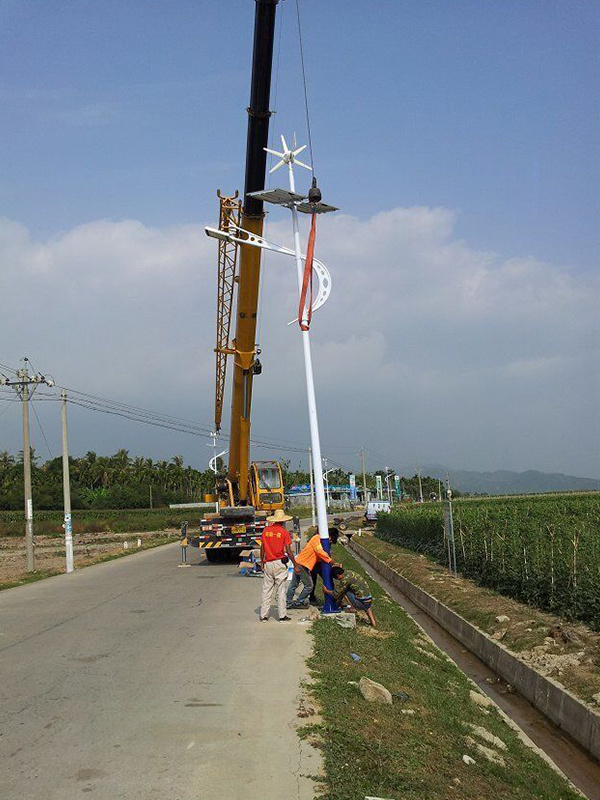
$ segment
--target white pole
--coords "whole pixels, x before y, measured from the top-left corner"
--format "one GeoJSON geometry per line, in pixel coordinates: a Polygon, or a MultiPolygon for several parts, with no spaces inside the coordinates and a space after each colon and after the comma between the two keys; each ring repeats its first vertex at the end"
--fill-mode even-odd
{"type": "MultiPolygon", "coordinates": [[[[329,539],[321,453],[315,392],[309,331],[302,331],[302,336],[304,356],[312,455],[319,535],[321,539],[329,539]]],[[[302,291],[304,269],[302,259],[298,221],[298,212],[293,204],[291,208],[299,293],[302,291]]],[[[295,193],[295,183],[292,164],[290,160],[288,168],[290,191],[295,193]]]]}
{"type": "Polygon", "coordinates": [[[316,525],[315,502],[314,483],[313,477],[312,454],[312,449],[309,449],[309,463],[310,483],[311,505],[312,526],[315,527],[316,525]]]}
{"type": "MultiPolygon", "coordinates": [[[[216,485],[217,465],[217,461],[216,444],[217,436],[216,431],[211,433],[211,435],[213,442],[213,464],[215,476],[215,493],[216,491],[216,485]]],[[[217,497],[215,504],[215,512],[218,513],[219,511],[219,502],[217,497]]]]}
{"type": "Polygon", "coordinates": [[[68,455],[66,394],[64,388],[61,393],[62,399],[62,455],[63,477],[64,513],[65,548],[66,550],[66,572],[71,573],[74,569],[72,527],[69,465],[68,455]]]}
{"type": "Polygon", "coordinates": [[[327,512],[329,513],[331,503],[330,492],[329,479],[328,475],[331,470],[327,470],[327,459],[324,459],[324,466],[325,468],[323,472],[324,476],[326,495],[326,502],[327,512]]]}

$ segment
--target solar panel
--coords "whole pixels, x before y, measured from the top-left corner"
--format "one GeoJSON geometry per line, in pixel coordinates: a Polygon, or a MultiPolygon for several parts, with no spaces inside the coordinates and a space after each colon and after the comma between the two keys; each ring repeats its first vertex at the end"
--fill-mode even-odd
{"type": "Polygon", "coordinates": [[[331,212],[339,210],[338,208],[321,202],[315,203],[302,202],[296,205],[297,211],[308,214],[316,213],[318,214],[331,212]]]}
{"type": "Polygon", "coordinates": [[[271,190],[248,193],[248,196],[270,203],[287,206],[300,201],[306,200],[306,196],[291,192],[291,191],[283,189],[273,189],[271,190]]]}

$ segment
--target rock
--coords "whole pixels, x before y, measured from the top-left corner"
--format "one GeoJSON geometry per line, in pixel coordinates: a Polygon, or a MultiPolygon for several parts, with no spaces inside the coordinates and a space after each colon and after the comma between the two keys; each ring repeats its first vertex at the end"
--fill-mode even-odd
{"type": "Polygon", "coordinates": [[[370,702],[379,702],[392,705],[392,696],[388,689],[382,685],[362,676],[359,682],[359,687],[362,694],[365,699],[370,702]]]}
{"type": "Polygon", "coordinates": [[[506,623],[510,621],[510,618],[506,615],[502,614],[504,615],[500,615],[496,616],[496,622],[501,623],[506,623]]]}
{"type": "Polygon", "coordinates": [[[505,762],[502,756],[501,756],[494,750],[478,743],[476,743],[476,749],[489,761],[493,763],[505,766],[505,762]]]}
{"type": "Polygon", "coordinates": [[[480,706],[484,708],[489,708],[494,706],[493,701],[489,697],[473,690],[470,690],[469,694],[471,701],[480,706]]]}
{"type": "Polygon", "coordinates": [[[543,675],[550,675],[554,672],[562,672],[563,670],[578,666],[585,655],[585,651],[581,651],[573,653],[559,654],[552,654],[547,652],[546,646],[538,646],[533,648],[530,652],[525,652],[520,654],[521,659],[543,675]]]}
{"type": "Polygon", "coordinates": [[[343,612],[339,612],[337,613],[323,614],[320,618],[331,620],[335,622],[343,628],[356,628],[356,615],[354,614],[343,612]]]}
{"type": "Polygon", "coordinates": [[[365,796],[365,800],[389,800],[389,799],[372,796],[365,796]]]}
{"type": "Polygon", "coordinates": [[[465,764],[469,765],[476,764],[475,760],[470,756],[466,754],[462,756],[462,760],[465,764]]]}
{"type": "Polygon", "coordinates": [[[507,628],[503,628],[496,631],[491,635],[493,639],[498,641],[502,640],[505,636],[507,632],[507,628]]]}
{"type": "Polygon", "coordinates": [[[559,622],[550,628],[546,635],[554,640],[566,644],[574,643],[581,644],[581,639],[577,632],[571,628],[564,628],[559,622]]]}
{"type": "Polygon", "coordinates": [[[600,691],[592,696],[592,700],[597,704],[600,705],[600,691]]]}
{"type": "Polygon", "coordinates": [[[477,742],[472,737],[468,736],[464,738],[467,745],[475,749],[480,753],[489,761],[504,766],[505,764],[504,759],[496,751],[477,742]]]}
{"type": "Polygon", "coordinates": [[[507,750],[506,745],[503,740],[496,736],[486,729],[481,726],[470,724],[468,726],[474,734],[488,743],[491,744],[501,750],[507,750]]]}
{"type": "Polygon", "coordinates": [[[415,715],[416,713],[416,711],[412,709],[405,709],[401,710],[401,713],[405,715],[415,715]]]}

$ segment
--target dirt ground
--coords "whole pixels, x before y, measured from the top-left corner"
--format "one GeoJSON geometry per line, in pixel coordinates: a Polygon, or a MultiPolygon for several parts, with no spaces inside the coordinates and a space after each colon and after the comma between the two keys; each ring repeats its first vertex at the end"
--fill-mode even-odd
{"type": "Polygon", "coordinates": [[[444,567],[420,555],[375,538],[372,532],[363,529],[361,537],[356,540],[395,570],[490,635],[539,672],[551,677],[597,710],[600,706],[600,635],[581,623],[573,622],[531,607],[479,586],[472,580],[454,576],[444,567]]]}
{"type": "MultiPolygon", "coordinates": [[[[131,553],[165,542],[178,539],[181,533],[177,528],[161,531],[124,533],[120,534],[110,532],[73,535],[75,568],[81,568],[109,558],[131,553]]],[[[0,536],[0,588],[27,581],[31,576],[26,570],[26,551],[23,537],[7,536],[0,536]]],[[[36,573],[47,575],[57,574],[65,571],[65,550],[64,539],[46,536],[36,536],[35,545],[35,559],[36,573]]]]}

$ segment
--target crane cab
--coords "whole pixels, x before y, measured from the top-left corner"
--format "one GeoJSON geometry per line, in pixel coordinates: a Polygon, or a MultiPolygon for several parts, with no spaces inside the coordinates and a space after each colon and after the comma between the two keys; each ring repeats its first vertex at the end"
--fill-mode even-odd
{"type": "Polygon", "coordinates": [[[279,463],[275,461],[258,461],[250,463],[250,483],[251,503],[257,511],[272,511],[284,508],[284,491],[282,471],[279,463]]]}

